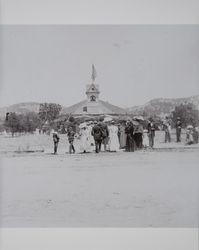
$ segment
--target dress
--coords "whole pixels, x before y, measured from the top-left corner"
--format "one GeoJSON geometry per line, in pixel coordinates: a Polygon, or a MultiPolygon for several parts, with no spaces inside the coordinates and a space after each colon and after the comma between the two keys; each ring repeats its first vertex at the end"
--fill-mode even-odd
{"type": "Polygon", "coordinates": [[[128,152],[133,152],[134,150],[134,141],[133,136],[134,130],[133,123],[132,125],[131,123],[127,125],[125,129],[126,137],[126,149],[124,149],[128,152]]]}
{"type": "Polygon", "coordinates": [[[89,152],[91,150],[89,138],[89,132],[88,128],[83,128],[81,129],[80,130],[80,150],[83,152],[89,152]]]}
{"type": "Polygon", "coordinates": [[[194,141],[193,136],[193,131],[191,129],[187,129],[186,132],[186,142],[188,145],[193,144],[194,141]]]}
{"type": "Polygon", "coordinates": [[[126,138],[127,136],[125,132],[125,127],[124,126],[120,126],[120,136],[119,140],[120,142],[120,146],[121,148],[125,148],[126,144],[126,138]]]}
{"type": "Polygon", "coordinates": [[[143,135],[143,144],[144,148],[148,147],[149,145],[149,139],[147,131],[148,132],[147,130],[144,130],[143,135]]]}
{"type": "Polygon", "coordinates": [[[90,125],[86,128],[88,128],[89,138],[88,136],[89,144],[92,146],[96,145],[95,144],[94,137],[92,135],[92,130],[93,126],[90,125]]]}
{"type": "Polygon", "coordinates": [[[118,127],[114,125],[110,125],[108,129],[109,129],[109,150],[112,151],[119,151],[119,146],[120,148],[119,144],[118,131],[118,127]]]}

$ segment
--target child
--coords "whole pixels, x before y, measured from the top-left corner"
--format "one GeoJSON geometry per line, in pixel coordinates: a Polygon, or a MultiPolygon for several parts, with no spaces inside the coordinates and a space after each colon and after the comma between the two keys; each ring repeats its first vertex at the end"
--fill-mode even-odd
{"type": "Polygon", "coordinates": [[[193,144],[194,140],[193,139],[193,126],[192,125],[188,125],[187,127],[186,134],[186,144],[189,145],[193,144]]]}
{"type": "Polygon", "coordinates": [[[75,149],[73,144],[75,135],[75,132],[74,132],[72,127],[69,127],[67,134],[68,135],[69,147],[69,153],[72,154],[70,153],[75,153],[75,149]]]}
{"type": "Polygon", "coordinates": [[[54,149],[54,154],[57,154],[58,144],[60,139],[57,132],[54,132],[53,135],[54,149]]]}

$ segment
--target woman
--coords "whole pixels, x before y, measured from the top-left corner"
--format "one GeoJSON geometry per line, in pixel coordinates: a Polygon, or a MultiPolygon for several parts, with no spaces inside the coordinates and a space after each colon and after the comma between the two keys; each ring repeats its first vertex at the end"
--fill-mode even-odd
{"type": "Polygon", "coordinates": [[[89,134],[89,143],[91,147],[95,145],[95,143],[94,139],[92,135],[92,130],[93,126],[94,126],[92,121],[88,123],[87,122],[87,126],[89,134]]]}
{"type": "Polygon", "coordinates": [[[80,133],[79,131],[80,139],[80,148],[81,152],[85,153],[90,151],[91,150],[90,145],[91,147],[89,137],[89,131],[87,126],[86,123],[82,123],[84,124],[80,124],[79,129],[80,127],[80,133]]]}
{"type": "Polygon", "coordinates": [[[127,136],[125,132],[125,124],[123,123],[119,125],[119,136],[120,148],[123,149],[125,148],[126,144],[126,138],[127,136]]]}
{"type": "Polygon", "coordinates": [[[154,145],[155,130],[155,125],[152,118],[151,118],[148,123],[147,127],[149,140],[149,147],[153,149],[154,145]]]}
{"type": "Polygon", "coordinates": [[[131,121],[127,121],[126,125],[125,132],[127,136],[126,139],[126,151],[129,152],[134,152],[134,138],[133,140],[134,129],[133,125],[131,121]]]}
{"type": "Polygon", "coordinates": [[[109,149],[111,152],[115,152],[119,151],[119,146],[120,148],[119,143],[118,132],[118,128],[119,127],[115,126],[115,122],[113,121],[111,121],[111,125],[108,127],[109,131],[109,149]]]}
{"type": "Polygon", "coordinates": [[[186,144],[189,145],[193,144],[194,141],[193,136],[193,126],[192,125],[188,125],[186,131],[186,144]]]}

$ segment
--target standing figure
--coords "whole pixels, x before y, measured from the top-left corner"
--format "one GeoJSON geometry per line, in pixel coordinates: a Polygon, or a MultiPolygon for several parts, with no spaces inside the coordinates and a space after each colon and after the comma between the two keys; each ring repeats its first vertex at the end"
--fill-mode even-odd
{"type": "Polygon", "coordinates": [[[171,122],[167,116],[163,123],[163,129],[165,132],[165,143],[170,142],[171,142],[171,122]]]}
{"type": "Polygon", "coordinates": [[[89,152],[91,148],[89,147],[91,147],[89,139],[89,131],[87,126],[86,123],[82,123],[84,124],[80,124],[80,133],[79,131],[80,139],[80,150],[84,153],[89,152]]]}
{"type": "Polygon", "coordinates": [[[176,140],[177,142],[181,142],[181,132],[182,124],[180,118],[181,117],[177,117],[176,126],[176,140]]]}
{"type": "Polygon", "coordinates": [[[95,120],[94,125],[92,129],[92,136],[94,137],[95,145],[95,152],[98,153],[99,153],[101,149],[101,145],[103,137],[102,135],[102,131],[101,127],[97,124],[97,120],[96,122],[95,120]]]}
{"type": "Polygon", "coordinates": [[[148,145],[149,147],[149,142],[148,131],[149,130],[145,129],[143,131],[143,145],[144,149],[147,149],[148,145]]]}
{"type": "Polygon", "coordinates": [[[91,147],[95,145],[95,143],[94,139],[92,135],[92,129],[94,125],[92,121],[88,123],[87,126],[88,131],[89,135],[89,142],[91,147]]]}
{"type": "Polygon", "coordinates": [[[129,152],[133,152],[134,150],[134,141],[133,137],[134,129],[132,122],[128,120],[126,124],[125,132],[126,134],[126,151],[129,152]]]}
{"type": "Polygon", "coordinates": [[[73,144],[74,142],[75,132],[74,132],[72,127],[71,126],[68,128],[67,137],[68,135],[69,147],[69,151],[70,155],[71,153],[75,153],[75,149],[73,144]]]}
{"type": "Polygon", "coordinates": [[[194,142],[194,140],[193,133],[194,135],[193,130],[193,126],[192,125],[188,125],[186,131],[186,144],[189,145],[193,144],[194,142]]]}
{"type": "Polygon", "coordinates": [[[109,131],[109,149],[111,152],[115,152],[119,151],[119,146],[120,148],[119,143],[118,132],[118,128],[119,127],[115,126],[115,122],[113,121],[111,121],[111,125],[108,127],[109,131]]]}
{"type": "Polygon", "coordinates": [[[60,139],[57,132],[54,132],[53,135],[54,149],[54,154],[57,154],[58,144],[60,139]]]}
{"type": "Polygon", "coordinates": [[[154,147],[154,143],[155,131],[155,127],[154,123],[152,119],[151,118],[147,126],[149,141],[149,147],[152,148],[154,147]]]}
{"type": "Polygon", "coordinates": [[[135,126],[134,131],[134,138],[136,149],[141,149],[143,146],[143,126],[139,121],[139,124],[135,126]]]}
{"type": "Polygon", "coordinates": [[[199,143],[198,142],[199,136],[199,128],[198,127],[194,127],[193,130],[193,139],[195,144],[199,143]]]}
{"type": "MultiPolygon", "coordinates": [[[[99,121],[98,125],[100,126],[102,133],[102,142],[104,145],[104,151],[107,151],[107,147],[109,136],[109,132],[107,124],[105,123],[103,118],[101,117],[99,120],[99,121]]],[[[101,151],[101,148],[100,149],[101,151]]]]}
{"type": "Polygon", "coordinates": [[[125,132],[125,125],[123,122],[121,125],[120,123],[119,130],[119,136],[120,148],[123,149],[125,148],[126,144],[126,138],[127,136],[125,132]]]}

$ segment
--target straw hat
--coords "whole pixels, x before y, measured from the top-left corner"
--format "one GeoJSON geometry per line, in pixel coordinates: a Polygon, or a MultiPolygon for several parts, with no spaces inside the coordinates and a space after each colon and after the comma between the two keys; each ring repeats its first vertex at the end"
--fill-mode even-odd
{"type": "Polygon", "coordinates": [[[80,130],[82,128],[86,128],[87,126],[88,125],[84,122],[83,124],[82,122],[79,126],[80,130]]]}
{"type": "Polygon", "coordinates": [[[193,129],[193,126],[192,125],[188,125],[187,128],[188,129],[193,129]]]}

